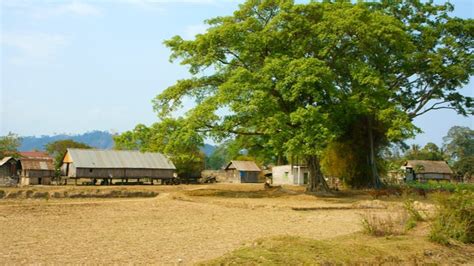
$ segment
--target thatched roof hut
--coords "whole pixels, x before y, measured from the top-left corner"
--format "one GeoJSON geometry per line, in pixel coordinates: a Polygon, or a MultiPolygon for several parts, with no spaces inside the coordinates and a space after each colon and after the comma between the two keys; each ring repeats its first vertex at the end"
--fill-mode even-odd
{"type": "Polygon", "coordinates": [[[450,180],[453,176],[453,171],[445,161],[440,161],[418,160],[407,160],[403,166],[404,169],[406,169],[408,174],[413,173],[415,179],[426,180],[450,180]]]}

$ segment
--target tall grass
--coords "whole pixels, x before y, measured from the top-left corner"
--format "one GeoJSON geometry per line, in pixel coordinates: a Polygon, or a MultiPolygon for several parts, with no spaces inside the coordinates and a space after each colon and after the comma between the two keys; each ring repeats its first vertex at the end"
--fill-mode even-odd
{"type": "Polygon", "coordinates": [[[464,243],[474,243],[474,192],[466,190],[457,190],[454,194],[447,196],[440,195],[438,198],[439,207],[438,212],[433,222],[429,238],[433,241],[438,243],[447,245],[454,241],[458,241],[464,243]]]}

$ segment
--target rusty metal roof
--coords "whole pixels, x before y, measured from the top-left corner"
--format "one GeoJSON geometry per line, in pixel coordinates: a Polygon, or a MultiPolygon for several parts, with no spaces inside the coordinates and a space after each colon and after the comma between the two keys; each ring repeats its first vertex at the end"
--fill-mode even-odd
{"type": "Polygon", "coordinates": [[[176,168],[172,162],[167,157],[160,153],[156,153],[135,151],[107,150],[87,149],[68,149],[68,152],[72,159],[74,165],[78,168],[123,168],[146,169],[171,169],[175,170],[176,168]]]}
{"type": "Polygon", "coordinates": [[[414,169],[416,173],[435,173],[452,174],[453,172],[449,166],[445,161],[439,161],[419,160],[409,160],[403,165],[414,169]]]}
{"type": "Polygon", "coordinates": [[[20,156],[26,158],[41,158],[52,159],[48,154],[48,153],[40,151],[26,151],[24,152],[19,152],[20,156]]]}
{"type": "Polygon", "coordinates": [[[259,172],[262,170],[257,166],[255,162],[251,161],[241,161],[233,160],[226,166],[225,170],[231,169],[235,169],[239,171],[259,172]]]}
{"type": "Polygon", "coordinates": [[[20,160],[21,166],[23,170],[54,170],[54,166],[53,161],[52,159],[30,158],[23,158],[21,159],[20,160]]]}

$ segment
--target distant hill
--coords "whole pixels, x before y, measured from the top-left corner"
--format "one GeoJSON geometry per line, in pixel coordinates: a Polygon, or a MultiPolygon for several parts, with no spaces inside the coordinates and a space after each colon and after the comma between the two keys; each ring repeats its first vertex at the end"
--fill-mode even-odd
{"type": "MultiPolygon", "coordinates": [[[[93,131],[82,134],[72,135],[63,134],[55,135],[48,136],[48,135],[36,137],[37,136],[30,136],[22,137],[22,142],[19,151],[45,150],[45,145],[58,140],[71,139],[78,142],[84,143],[92,147],[100,149],[109,149],[113,148],[114,143],[112,134],[106,131],[93,131]]],[[[209,144],[205,144],[201,149],[208,157],[213,153],[216,148],[215,146],[209,144]]]]}
{"type": "Polygon", "coordinates": [[[210,156],[214,151],[216,148],[217,147],[209,144],[204,144],[204,145],[201,149],[201,151],[205,153],[206,156],[210,156]]]}
{"type": "Polygon", "coordinates": [[[71,139],[75,141],[84,143],[92,147],[102,149],[111,149],[113,146],[113,136],[111,133],[104,131],[93,131],[82,134],[72,135],[63,134],[48,136],[30,136],[22,137],[22,142],[19,148],[20,151],[40,150],[44,150],[47,143],[53,142],[58,140],[71,139]]]}

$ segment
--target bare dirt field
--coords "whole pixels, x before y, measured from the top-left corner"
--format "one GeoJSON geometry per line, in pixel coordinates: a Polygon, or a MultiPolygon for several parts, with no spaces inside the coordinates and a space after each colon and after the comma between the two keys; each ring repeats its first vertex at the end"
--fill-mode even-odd
{"type": "Polygon", "coordinates": [[[99,192],[115,189],[134,189],[157,192],[159,196],[144,198],[120,198],[6,199],[0,200],[0,261],[4,264],[37,264],[90,263],[121,264],[128,263],[153,264],[176,263],[191,264],[216,258],[264,237],[291,236],[321,240],[349,235],[361,230],[360,213],[366,211],[389,211],[394,202],[384,202],[368,200],[364,198],[319,198],[304,194],[300,188],[286,188],[275,191],[264,191],[262,185],[219,184],[215,185],[149,186],[128,188],[94,187],[44,187],[35,189],[45,191],[78,190],[82,189],[99,192]]]}

